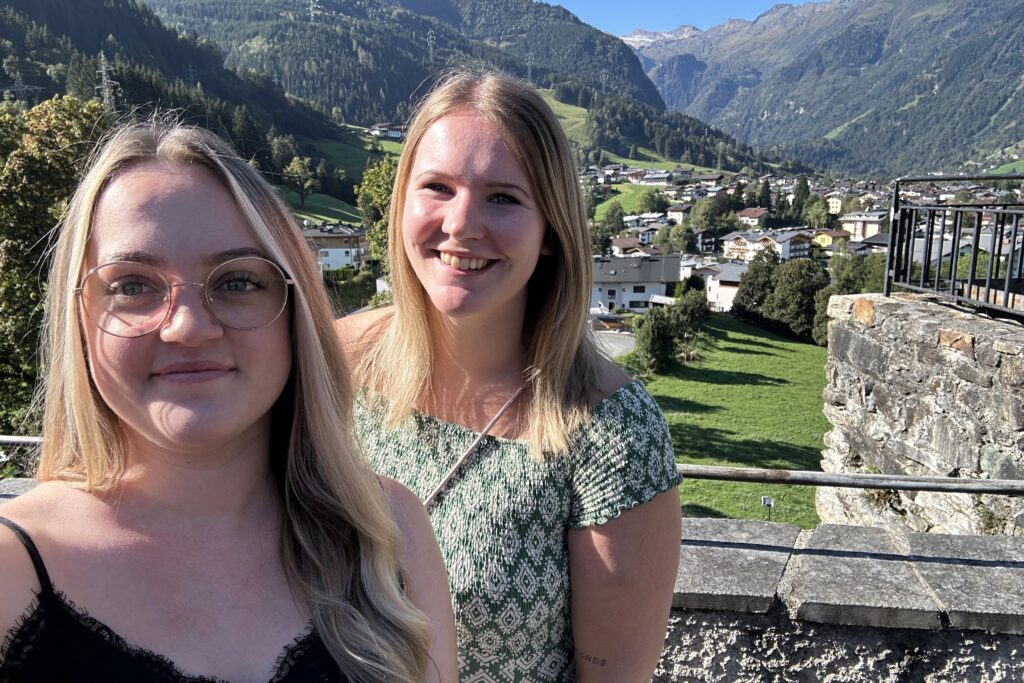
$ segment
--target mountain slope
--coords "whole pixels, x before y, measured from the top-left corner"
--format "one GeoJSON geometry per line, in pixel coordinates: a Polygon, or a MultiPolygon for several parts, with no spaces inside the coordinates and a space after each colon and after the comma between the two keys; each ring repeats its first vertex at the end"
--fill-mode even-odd
{"type": "Polygon", "coordinates": [[[469,38],[497,46],[520,59],[556,72],[571,74],[577,79],[591,86],[615,90],[625,97],[636,99],[659,110],[665,106],[657,89],[646,76],[637,58],[623,42],[584,23],[564,8],[530,0],[387,0],[421,14],[434,17],[452,26],[469,38]]]}
{"type": "Polygon", "coordinates": [[[223,67],[223,57],[217,48],[196,36],[182,36],[164,26],[151,11],[132,0],[76,0],[72,5],[63,0],[1,0],[0,5],[0,48],[6,79],[20,79],[36,99],[61,92],[89,98],[97,94],[101,51],[109,64],[109,77],[116,82],[115,99],[125,106],[158,105],[164,108],[185,108],[195,115],[202,114],[210,128],[225,130],[241,106],[265,128],[275,124],[279,130],[331,135],[337,132],[325,115],[287,96],[266,79],[241,77],[223,67]]]}
{"type": "Polygon", "coordinates": [[[894,174],[917,173],[954,167],[983,150],[998,148],[1024,138],[1024,56],[1018,48],[1024,38],[1024,5],[991,0],[835,0],[823,4],[779,5],[752,22],[732,21],[704,32],[689,26],[667,34],[640,33],[625,39],[635,49],[670,107],[701,118],[758,147],[782,145],[815,165],[849,172],[894,174]]]}

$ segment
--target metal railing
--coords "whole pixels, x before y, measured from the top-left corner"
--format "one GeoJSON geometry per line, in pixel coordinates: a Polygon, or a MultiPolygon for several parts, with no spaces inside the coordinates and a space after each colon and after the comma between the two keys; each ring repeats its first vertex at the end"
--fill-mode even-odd
{"type": "Polygon", "coordinates": [[[42,442],[42,438],[34,436],[18,436],[0,435],[0,445],[18,445],[22,446],[27,445],[40,445],[42,442]]]}
{"type": "Polygon", "coordinates": [[[903,185],[914,183],[928,183],[1008,180],[1024,183],[1024,175],[992,175],[988,176],[969,176],[902,178],[896,180],[893,193],[884,293],[888,296],[895,289],[932,294],[960,303],[1019,318],[1024,318],[1024,219],[1024,203],[904,205],[900,192],[903,185]]]}
{"type": "Polygon", "coordinates": [[[821,486],[829,487],[950,492],[976,494],[992,494],[1012,496],[1024,496],[1024,480],[987,479],[856,473],[830,473],[817,471],[772,469],[677,464],[676,469],[684,478],[774,484],[821,486]]]}
{"type": "MultiPolygon", "coordinates": [[[[764,469],[759,468],[677,464],[676,469],[684,478],[771,484],[819,486],[831,487],[950,492],[977,494],[991,494],[1013,496],[1024,496],[1024,480],[984,479],[853,473],[831,473],[807,470],[764,469]]],[[[42,443],[42,437],[0,435],[0,445],[38,445],[42,443]]]]}

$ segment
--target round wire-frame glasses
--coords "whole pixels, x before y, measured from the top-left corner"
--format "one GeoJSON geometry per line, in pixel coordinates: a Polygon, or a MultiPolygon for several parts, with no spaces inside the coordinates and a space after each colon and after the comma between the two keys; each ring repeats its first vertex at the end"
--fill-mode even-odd
{"type": "Polygon", "coordinates": [[[173,290],[182,287],[201,287],[205,307],[222,325],[237,330],[252,330],[274,323],[286,309],[288,298],[288,286],[294,284],[275,263],[261,257],[243,257],[228,260],[218,265],[209,273],[204,282],[186,282],[172,283],[155,267],[134,261],[115,261],[97,266],[88,272],[74,291],[87,319],[100,330],[111,335],[127,338],[141,337],[159,329],[169,317],[173,307],[173,290]]]}

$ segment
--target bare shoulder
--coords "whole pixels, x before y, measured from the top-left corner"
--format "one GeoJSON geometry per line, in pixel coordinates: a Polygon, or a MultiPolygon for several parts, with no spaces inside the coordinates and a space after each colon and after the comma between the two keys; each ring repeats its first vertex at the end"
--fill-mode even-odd
{"type": "Polygon", "coordinates": [[[404,541],[414,541],[417,535],[431,529],[424,505],[412,491],[400,483],[387,477],[380,476],[379,479],[383,488],[388,497],[393,518],[398,525],[404,541]]]}
{"type": "MultiPolygon", "coordinates": [[[[30,554],[22,541],[14,530],[0,524],[0,636],[9,633],[27,613],[41,588],[30,554]]],[[[21,527],[35,543],[46,534],[55,514],[59,513],[62,486],[58,484],[44,484],[0,506],[0,515],[21,527]]]]}
{"type": "Polygon", "coordinates": [[[335,328],[344,349],[348,352],[358,349],[360,345],[367,343],[393,315],[393,307],[389,306],[343,317],[336,320],[335,328]]]}
{"type": "Polygon", "coordinates": [[[632,378],[619,366],[609,359],[602,357],[599,362],[599,377],[597,389],[590,405],[593,406],[610,396],[623,387],[632,382],[632,378]]]}

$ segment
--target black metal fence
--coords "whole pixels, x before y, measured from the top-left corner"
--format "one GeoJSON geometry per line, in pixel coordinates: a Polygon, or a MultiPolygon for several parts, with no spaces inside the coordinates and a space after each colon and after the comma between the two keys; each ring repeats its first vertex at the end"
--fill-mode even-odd
{"type": "Polygon", "coordinates": [[[901,192],[907,184],[968,183],[972,181],[990,182],[1006,180],[1024,183],[1024,176],[1016,175],[903,178],[896,180],[893,195],[885,287],[886,296],[896,289],[934,294],[960,303],[1019,318],[1024,318],[1024,205],[1018,199],[1008,203],[938,203],[914,204],[906,201],[901,192]]]}

